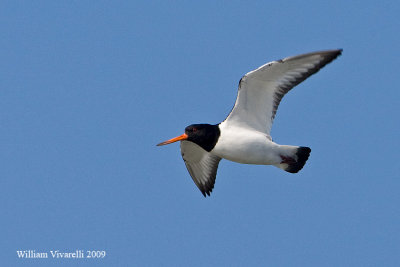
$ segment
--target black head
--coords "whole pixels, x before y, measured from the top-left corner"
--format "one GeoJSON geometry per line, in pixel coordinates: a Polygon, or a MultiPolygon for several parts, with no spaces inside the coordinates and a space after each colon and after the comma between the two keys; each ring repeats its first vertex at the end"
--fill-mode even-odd
{"type": "Polygon", "coordinates": [[[188,137],[187,140],[197,144],[207,151],[210,152],[214,147],[217,142],[220,135],[220,131],[218,125],[202,124],[193,124],[191,125],[186,127],[185,129],[185,133],[188,137]]]}
{"type": "Polygon", "coordinates": [[[210,152],[214,147],[217,142],[220,135],[220,131],[218,125],[202,124],[193,124],[186,127],[183,135],[179,136],[158,144],[158,146],[169,144],[178,141],[186,140],[195,143],[207,151],[210,152]]]}

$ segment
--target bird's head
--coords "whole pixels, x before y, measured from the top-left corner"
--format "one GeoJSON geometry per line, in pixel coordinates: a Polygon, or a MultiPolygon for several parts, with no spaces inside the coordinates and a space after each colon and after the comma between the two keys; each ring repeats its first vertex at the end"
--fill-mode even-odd
{"type": "Polygon", "coordinates": [[[218,125],[202,124],[193,124],[185,127],[185,133],[181,135],[163,142],[156,145],[158,146],[167,145],[179,141],[184,141],[182,140],[190,141],[200,146],[204,149],[209,152],[213,149],[220,135],[220,131],[218,125]]]}

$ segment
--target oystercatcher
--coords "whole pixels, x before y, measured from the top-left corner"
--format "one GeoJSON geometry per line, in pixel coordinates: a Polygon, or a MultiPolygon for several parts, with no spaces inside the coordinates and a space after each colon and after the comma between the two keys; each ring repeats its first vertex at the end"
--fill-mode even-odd
{"type": "Polygon", "coordinates": [[[204,124],[193,124],[185,128],[185,133],[179,136],[158,144],[160,146],[181,141],[181,154],[188,170],[193,180],[204,196],[209,196],[213,189],[220,160],[224,159],[245,164],[272,165],[291,173],[296,173],[302,169],[309,157],[311,151],[310,147],[284,145],[280,145],[272,141],[270,130],[280,102],[284,95],[290,90],[339,56],[343,50],[337,49],[308,53],[270,62],[244,75],[240,80],[236,102],[231,112],[224,121],[216,125],[204,124]]]}

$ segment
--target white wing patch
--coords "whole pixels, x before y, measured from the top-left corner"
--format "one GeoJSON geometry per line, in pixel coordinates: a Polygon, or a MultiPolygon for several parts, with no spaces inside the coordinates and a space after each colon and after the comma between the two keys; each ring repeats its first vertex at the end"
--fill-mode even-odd
{"type": "Polygon", "coordinates": [[[213,155],[194,143],[189,141],[181,141],[181,151],[182,157],[191,176],[193,180],[204,196],[209,195],[214,187],[218,166],[221,159],[220,157],[213,155]]]}
{"type": "Polygon", "coordinates": [[[243,76],[239,84],[238,95],[234,107],[225,121],[229,124],[238,124],[265,133],[269,135],[275,115],[281,100],[286,93],[313,74],[332,61],[341,54],[341,50],[330,50],[317,52],[291,57],[268,63],[250,72],[243,76]]]}

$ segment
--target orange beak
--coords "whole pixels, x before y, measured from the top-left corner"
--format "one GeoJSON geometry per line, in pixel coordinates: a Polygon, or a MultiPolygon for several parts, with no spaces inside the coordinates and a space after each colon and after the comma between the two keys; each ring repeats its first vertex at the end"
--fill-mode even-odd
{"type": "Polygon", "coordinates": [[[156,145],[159,146],[170,144],[178,141],[185,140],[189,137],[188,136],[187,134],[183,134],[179,136],[168,140],[158,144],[156,145]]]}

